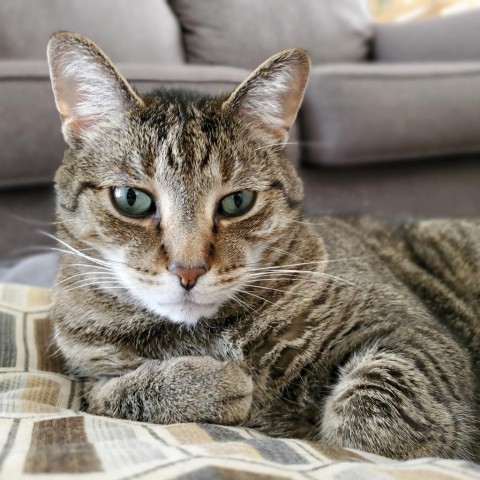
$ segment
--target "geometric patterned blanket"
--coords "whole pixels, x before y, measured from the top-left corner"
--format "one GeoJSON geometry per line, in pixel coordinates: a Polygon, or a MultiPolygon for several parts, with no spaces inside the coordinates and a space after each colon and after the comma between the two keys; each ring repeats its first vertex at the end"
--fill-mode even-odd
{"type": "Polygon", "coordinates": [[[480,479],[480,466],[467,462],[432,458],[401,462],[356,451],[292,439],[272,439],[254,430],[206,424],[155,425],[96,416],[80,411],[79,384],[64,374],[62,361],[51,344],[52,327],[48,317],[50,295],[49,290],[19,285],[0,285],[0,477],[7,480],[20,479],[157,479],[277,479],[398,479],[480,479]]]}

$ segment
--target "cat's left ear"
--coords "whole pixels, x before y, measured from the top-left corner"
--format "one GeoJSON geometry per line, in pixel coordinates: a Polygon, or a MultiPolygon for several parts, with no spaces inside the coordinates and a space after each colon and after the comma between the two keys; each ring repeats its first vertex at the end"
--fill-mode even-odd
{"type": "Polygon", "coordinates": [[[286,141],[290,127],[294,123],[304,95],[310,72],[310,57],[306,51],[299,49],[291,49],[279,53],[273,56],[261,65],[240,85],[224,103],[223,108],[232,110],[247,124],[251,126],[268,138],[280,143],[286,141]]]}
{"type": "Polygon", "coordinates": [[[90,40],[80,35],[70,32],[57,32],[51,38],[48,44],[47,50],[51,79],[57,108],[62,120],[62,132],[67,143],[72,146],[85,140],[91,132],[100,130],[102,125],[118,123],[123,117],[126,111],[136,105],[143,105],[143,102],[128,83],[121,75],[106,55],[90,40]]]}

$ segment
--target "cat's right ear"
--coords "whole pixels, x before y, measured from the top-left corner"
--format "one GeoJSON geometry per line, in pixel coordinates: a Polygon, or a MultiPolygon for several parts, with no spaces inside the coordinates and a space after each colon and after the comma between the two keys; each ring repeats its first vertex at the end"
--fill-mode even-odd
{"type": "Polygon", "coordinates": [[[102,125],[120,122],[128,109],[138,105],[144,105],[142,101],[104,53],[91,41],[84,37],[70,32],[56,32],[51,38],[48,44],[47,51],[51,79],[56,105],[62,120],[62,132],[67,143],[71,146],[81,143],[88,138],[91,133],[101,130],[102,125]]]}

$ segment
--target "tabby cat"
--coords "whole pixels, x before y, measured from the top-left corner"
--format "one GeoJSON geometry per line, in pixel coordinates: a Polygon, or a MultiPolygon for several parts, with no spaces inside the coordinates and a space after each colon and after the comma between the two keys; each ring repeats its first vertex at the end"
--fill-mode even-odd
{"type": "Polygon", "coordinates": [[[480,379],[480,222],[472,220],[432,221],[392,224],[368,218],[321,217],[314,222],[304,221],[301,211],[302,183],[282,151],[306,88],[310,65],[308,53],[295,49],[281,52],[263,63],[230,95],[214,97],[165,90],[140,97],[93,42],[74,33],[60,32],[51,37],[48,52],[53,89],[68,150],[56,176],[58,239],[62,256],[54,298],[55,338],[71,373],[85,380],[85,404],[90,413],[153,423],[206,422],[253,427],[274,436],[292,436],[366,451],[401,459],[426,456],[478,459],[480,379]]]}

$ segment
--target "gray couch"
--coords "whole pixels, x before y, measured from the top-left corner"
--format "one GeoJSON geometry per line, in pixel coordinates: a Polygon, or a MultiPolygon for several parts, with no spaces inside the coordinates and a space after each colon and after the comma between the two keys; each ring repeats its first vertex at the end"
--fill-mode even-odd
{"type": "Polygon", "coordinates": [[[374,25],[362,0],[212,0],[1,0],[0,5],[0,245],[0,277],[35,282],[35,272],[47,279],[44,265],[53,265],[50,258],[45,264],[28,262],[28,270],[6,270],[9,264],[53,242],[36,231],[52,231],[53,205],[52,175],[62,159],[64,146],[48,78],[45,50],[49,35],[55,30],[73,30],[92,38],[106,51],[125,76],[142,92],[163,86],[200,90],[212,94],[232,90],[256,65],[271,54],[288,47],[308,48],[313,60],[312,76],[303,106],[291,137],[287,152],[305,181],[305,209],[308,213],[331,212],[371,213],[396,217],[427,216],[476,216],[480,214],[480,11],[450,17],[395,25],[374,25]]]}

